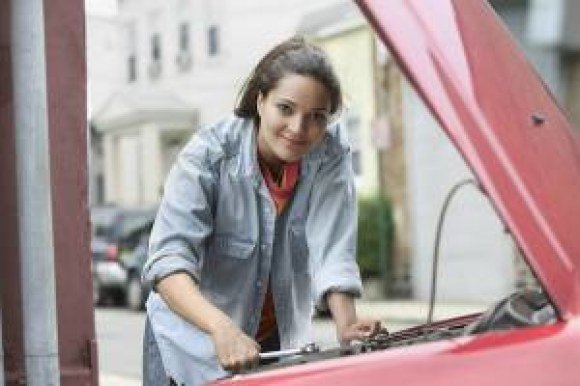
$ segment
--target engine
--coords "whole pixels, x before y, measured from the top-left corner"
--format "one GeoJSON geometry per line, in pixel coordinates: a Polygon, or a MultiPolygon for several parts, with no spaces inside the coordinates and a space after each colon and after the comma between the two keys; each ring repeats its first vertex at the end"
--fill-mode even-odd
{"type": "Polygon", "coordinates": [[[456,318],[415,327],[390,334],[384,331],[370,339],[347,346],[294,356],[268,365],[261,365],[251,372],[257,372],[328,359],[354,355],[421,343],[430,342],[499,330],[503,330],[556,323],[557,319],[555,310],[544,293],[538,290],[527,289],[515,293],[497,303],[484,313],[468,315],[456,318]]]}

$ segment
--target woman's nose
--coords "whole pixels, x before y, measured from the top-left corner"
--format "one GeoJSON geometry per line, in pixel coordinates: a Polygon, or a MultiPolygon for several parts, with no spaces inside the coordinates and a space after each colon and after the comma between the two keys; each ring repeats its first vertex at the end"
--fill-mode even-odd
{"type": "Polygon", "coordinates": [[[292,121],[290,125],[289,126],[291,132],[297,134],[301,133],[306,130],[306,129],[308,122],[306,117],[300,116],[297,115],[292,121]]]}

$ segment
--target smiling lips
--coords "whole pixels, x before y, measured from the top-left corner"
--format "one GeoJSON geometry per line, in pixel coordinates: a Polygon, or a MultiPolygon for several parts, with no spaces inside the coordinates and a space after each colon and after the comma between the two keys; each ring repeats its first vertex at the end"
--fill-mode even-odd
{"type": "Polygon", "coordinates": [[[302,147],[306,145],[308,141],[304,140],[298,140],[289,138],[285,136],[281,135],[280,138],[281,138],[290,145],[288,146],[295,147],[302,147]]]}

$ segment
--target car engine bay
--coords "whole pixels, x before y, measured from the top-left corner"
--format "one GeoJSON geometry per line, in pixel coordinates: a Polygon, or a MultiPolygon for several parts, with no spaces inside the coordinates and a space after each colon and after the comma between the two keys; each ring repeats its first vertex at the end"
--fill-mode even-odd
{"type": "Polygon", "coordinates": [[[555,309],[542,291],[534,289],[526,289],[514,293],[498,302],[483,313],[467,315],[410,328],[389,334],[386,330],[367,340],[354,343],[349,346],[333,348],[320,351],[308,352],[286,358],[277,362],[259,366],[249,372],[258,372],[329,359],[355,355],[406,346],[455,338],[494,331],[504,330],[552,324],[558,320],[555,309]]]}

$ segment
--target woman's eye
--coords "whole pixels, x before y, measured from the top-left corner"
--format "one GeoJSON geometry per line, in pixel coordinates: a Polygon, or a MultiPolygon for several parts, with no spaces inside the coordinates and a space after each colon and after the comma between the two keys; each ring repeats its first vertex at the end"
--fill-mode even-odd
{"type": "Polygon", "coordinates": [[[292,112],[292,108],[288,105],[282,104],[278,104],[280,105],[277,105],[279,111],[284,115],[290,115],[292,112]]]}
{"type": "Polygon", "coordinates": [[[325,125],[328,121],[328,117],[326,114],[322,113],[317,113],[315,114],[314,115],[314,119],[317,123],[325,125]]]}

